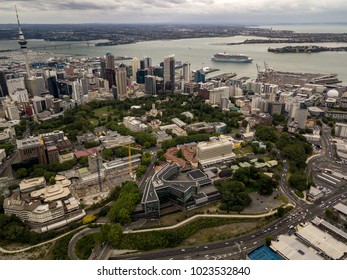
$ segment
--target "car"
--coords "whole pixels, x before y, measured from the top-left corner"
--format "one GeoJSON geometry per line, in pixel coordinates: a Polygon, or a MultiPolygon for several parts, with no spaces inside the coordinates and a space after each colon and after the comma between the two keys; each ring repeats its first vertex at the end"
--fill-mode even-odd
{"type": "Polygon", "coordinates": [[[257,244],[257,241],[256,241],[252,244],[255,245],[257,244]]]}
{"type": "Polygon", "coordinates": [[[185,252],[185,249],[181,249],[182,252],[185,252]]]}

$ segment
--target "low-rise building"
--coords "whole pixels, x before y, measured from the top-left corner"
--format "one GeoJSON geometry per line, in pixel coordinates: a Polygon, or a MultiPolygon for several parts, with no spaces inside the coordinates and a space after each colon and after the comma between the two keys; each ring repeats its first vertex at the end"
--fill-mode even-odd
{"type": "Polygon", "coordinates": [[[327,258],[335,260],[341,259],[346,256],[347,250],[347,245],[339,241],[329,234],[310,223],[303,227],[299,227],[296,234],[301,241],[311,246],[317,250],[321,251],[327,258]]]}
{"type": "Polygon", "coordinates": [[[106,136],[102,136],[98,139],[100,139],[100,141],[105,148],[116,148],[116,147],[129,145],[135,143],[134,137],[129,135],[120,135],[119,133],[115,132],[107,132],[107,134],[106,136]]]}
{"type": "Polygon", "coordinates": [[[308,246],[303,243],[294,235],[288,236],[290,235],[279,235],[276,240],[272,240],[270,248],[278,254],[284,259],[289,260],[324,260],[324,258],[320,256],[316,250],[308,246]]]}
{"type": "Polygon", "coordinates": [[[190,205],[195,205],[208,202],[210,194],[214,195],[219,192],[212,186],[209,190],[212,180],[199,170],[196,170],[181,174],[179,165],[175,163],[171,164],[164,165],[158,172],[157,171],[147,183],[141,202],[146,214],[150,216],[154,216],[158,217],[160,214],[160,204],[172,202],[188,209],[190,205]]]}
{"type": "Polygon", "coordinates": [[[152,133],[153,136],[157,139],[157,143],[159,144],[166,140],[171,140],[172,138],[173,137],[165,132],[167,131],[160,130],[162,131],[157,131],[152,133]]]}
{"type": "Polygon", "coordinates": [[[145,131],[149,128],[148,127],[146,124],[142,123],[142,121],[134,117],[128,116],[123,118],[123,122],[124,126],[132,131],[137,132],[141,131],[145,131]]]}
{"type": "Polygon", "coordinates": [[[42,176],[43,177],[38,177],[27,179],[22,180],[19,184],[20,190],[21,193],[28,192],[30,192],[36,189],[40,189],[46,186],[46,181],[44,177],[42,176]]]}
{"type": "Polygon", "coordinates": [[[233,140],[231,137],[221,136],[210,139],[212,140],[208,142],[202,142],[198,143],[197,147],[196,158],[198,159],[199,163],[202,167],[206,167],[213,164],[220,163],[232,160],[236,156],[233,152],[233,140]]]}
{"type": "Polygon", "coordinates": [[[71,181],[66,179],[64,176],[55,176],[56,184],[46,187],[44,177],[41,177],[25,180],[20,183],[20,189],[16,191],[9,197],[5,198],[3,206],[5,214],[12,215],[16,215],[21,220],[28,223],[33,227],[41,229],[41,231],[45,231],[63,226],[84,216],[85,212],[79,210],[79,203],[71,194],[70,189],[71,181]]]}
{"type": "Polygon", "coordinates": [[[337,212],[338,212],[341,218],[347,221],[347,206],[341,203],[339,203],[335,205],[334,204],[333,209],[337,212]]]}
{"type": "Polygon", "coordinates": [[[310,201],[315,201],[322,197],[323,197],[323,192],[317,188],[313,186],[311,186],[307,194],[307,199],[310,201]]]}

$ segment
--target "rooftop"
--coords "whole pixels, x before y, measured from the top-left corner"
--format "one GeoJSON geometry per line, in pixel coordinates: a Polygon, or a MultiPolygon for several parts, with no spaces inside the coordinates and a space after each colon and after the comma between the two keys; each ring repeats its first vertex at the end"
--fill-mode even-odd
{"type": "Polygon", "coordinates": [[[272,241],[271,244],[271,248],[275,251],[289,260],[323,260],[323,258],[319,255],[318,255],[316,250],[307,246],[303,243],[298,240],[295,236],[291,235],[292,236],[284,235],[279,235],[276,241],[272,241]]]}
{"type": "Polygon", "coordinates": [[[334,237],[315,226],[311,224],[309,224],[304,227],[299,227],[297,232],[298,236],[309,242],[313,246],[324,252],[328,256],[333,259],[338,259],[342,258],[347,251],[347,245],[335,239],[334,237]]]}
{"type": "Polygon", "coordinates": [[[341,203],[339,203],[333,206],[333,208],[337,211],[341,212],[342,214],[347,215],[347,206],[341,203]]]}
{"type": "Polygon", "coordinates": [[[44,177],[43,176],[41,177],[37,177],[29,179],[25,179],[20,182],[19,184],[20,190],[21,192],[32,188],[39,187],[43,187],[46,183],[46,181],[44,177]]]}

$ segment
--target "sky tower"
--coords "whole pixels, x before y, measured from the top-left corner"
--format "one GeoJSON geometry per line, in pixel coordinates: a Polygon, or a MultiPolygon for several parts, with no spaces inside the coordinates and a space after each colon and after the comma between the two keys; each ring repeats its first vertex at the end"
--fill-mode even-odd
{"type": "Polygon", "coordinates": [[[19,37],[18,42],[20,46],[22,52],[24,56],[26,71],[29,79],[30,75],[30,71],[28,59],[27,48],[27,42],[24,37],[23,32],[22,32],[19,20],[17,10],[15,5],[16,16],[17,18],[18,27],[19,37]]]}

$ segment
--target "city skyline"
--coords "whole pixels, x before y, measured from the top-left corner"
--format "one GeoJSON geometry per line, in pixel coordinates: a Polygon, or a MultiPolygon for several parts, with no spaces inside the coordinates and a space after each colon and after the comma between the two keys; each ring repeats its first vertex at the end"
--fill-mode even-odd
{"type": "Polygon", "coordinates": [[[296,23],[327,23],[346,22],[344,14],[347,10],[347,3],[341,0],[319,1],[280,0],[276,2],[268,0],[248,0],[244,1],[230,0],[199,0],[198,2],[190,0],[170,0],[166,1],[152,0],[133,0],[129,1],[121,0],[106,0],[98,2],[90,0],[54,1],[31,0],[27,1],[22,0],[12,1],[5,0],[6,5],[0,10],[0,17],[3,23],[15,23],[14,8],[16,4],[22,23],[57,23],[201,23],[212,24],[216,23],[233,24],[261,24],[296,23]]]}

